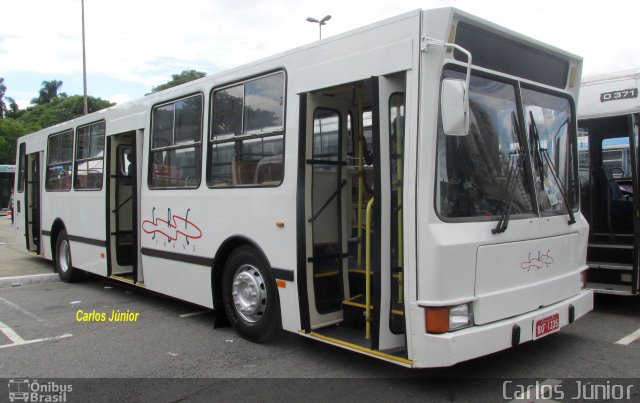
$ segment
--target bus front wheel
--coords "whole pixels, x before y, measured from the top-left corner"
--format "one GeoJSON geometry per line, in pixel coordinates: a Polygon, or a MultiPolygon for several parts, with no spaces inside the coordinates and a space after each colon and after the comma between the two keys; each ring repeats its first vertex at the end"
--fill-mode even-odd
{"type": "Polygon", "coordinates": [[[222,298],[226,314],[234,329],[244,338],[254,342],[263,342],[273,335],[278,326],[279,320],[279,312],[275,284],[270,272],[268,264],[258,251],[248,246],[241,246],[233,251],[226,262],[222,278],[222,298]]]}
{"type": "Polygon", "coordinates": [[[55,268],[58,273],[61,280],[68,283],[76,281],[78,276],[77,270],[73,268],[72,264],[70,243],[67,235],[66,230],[62,230],[58,235],[56,242],[55,268]]]}

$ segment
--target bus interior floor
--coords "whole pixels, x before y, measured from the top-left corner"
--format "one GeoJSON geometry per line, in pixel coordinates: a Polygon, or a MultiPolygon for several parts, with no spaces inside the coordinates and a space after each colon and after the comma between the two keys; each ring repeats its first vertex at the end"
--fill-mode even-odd
{"type": "MultiPolygon", "coordinates": [[[[327,337],[370,350],[371,350],[371,339],[365,339],[365,330],[355,329],[338,324],[314,330],[314,332],[326,337],[327,337]]],[[[381,352],[398,357],[407,358],[407,352],[405,348],[403,348],[388,350],[380,350],[381,352]]]]}

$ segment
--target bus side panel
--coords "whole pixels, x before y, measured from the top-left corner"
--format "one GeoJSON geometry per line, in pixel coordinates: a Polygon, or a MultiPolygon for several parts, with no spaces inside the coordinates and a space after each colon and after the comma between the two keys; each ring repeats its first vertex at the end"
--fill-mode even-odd
{"type": "Polygon", "coordinates": [[[70,242],[70,246],[72,253],[72,262],[74,267],[96,274],[103,276],[107,276],[107,270],[105,254],[105,246],[100,246],[92,245],[82,242],[75,241],[71,238],[70,242]]]}
{"type": "Polygon", "coordinates": [[[212,271],[211,267],[197,264],[192,264],[143,255],[142,260],[145,276],[145,288],[183,300],[209,308],[213,308],[213,299],[211,289],[211,275],[212,271]]]}

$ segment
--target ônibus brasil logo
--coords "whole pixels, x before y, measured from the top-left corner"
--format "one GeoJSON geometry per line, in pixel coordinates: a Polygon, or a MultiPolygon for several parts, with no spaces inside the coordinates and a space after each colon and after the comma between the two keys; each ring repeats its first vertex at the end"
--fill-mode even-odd
{"type": "Polygon", "coordinates": [[[40,382],[36,380],[22,379],[11,379],[8,384],[9,402],[40,402],[61,403],[67,401],[68,393],[72,392],[73,388],[71,384],[62,384],[54,381],[40,382]]]}

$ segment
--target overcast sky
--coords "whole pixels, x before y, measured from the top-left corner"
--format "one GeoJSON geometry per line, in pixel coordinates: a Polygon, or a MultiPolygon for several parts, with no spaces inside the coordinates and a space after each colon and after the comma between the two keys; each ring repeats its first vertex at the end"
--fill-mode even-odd
{"type": "MultiPolygon", "coordinates": [[[[305,21],[310,16],[319,19],[329,13],[333,18],[323,28],[323,38],[418,8],[425,9],[452,6],[583,57],[585,76],[640,67],[640,0],[603,1],[547,0],[520,1],[484,0],[441,1],[437,0],[320,0],[85,0],[88,93],[117,103],[141,97],[154,86],[169,80],[172,75],[188,68],[213,73],[318,40],[318,26],[305,21]]],[[[31,98],[35,97],[43,80],[63,80],[62,91],[70,95],[82,93],[81,0],[2,0],[0,20],[0,77],[4,77],[8,96],[15,98],[21,108],[27,107],[31,98]]]]}

